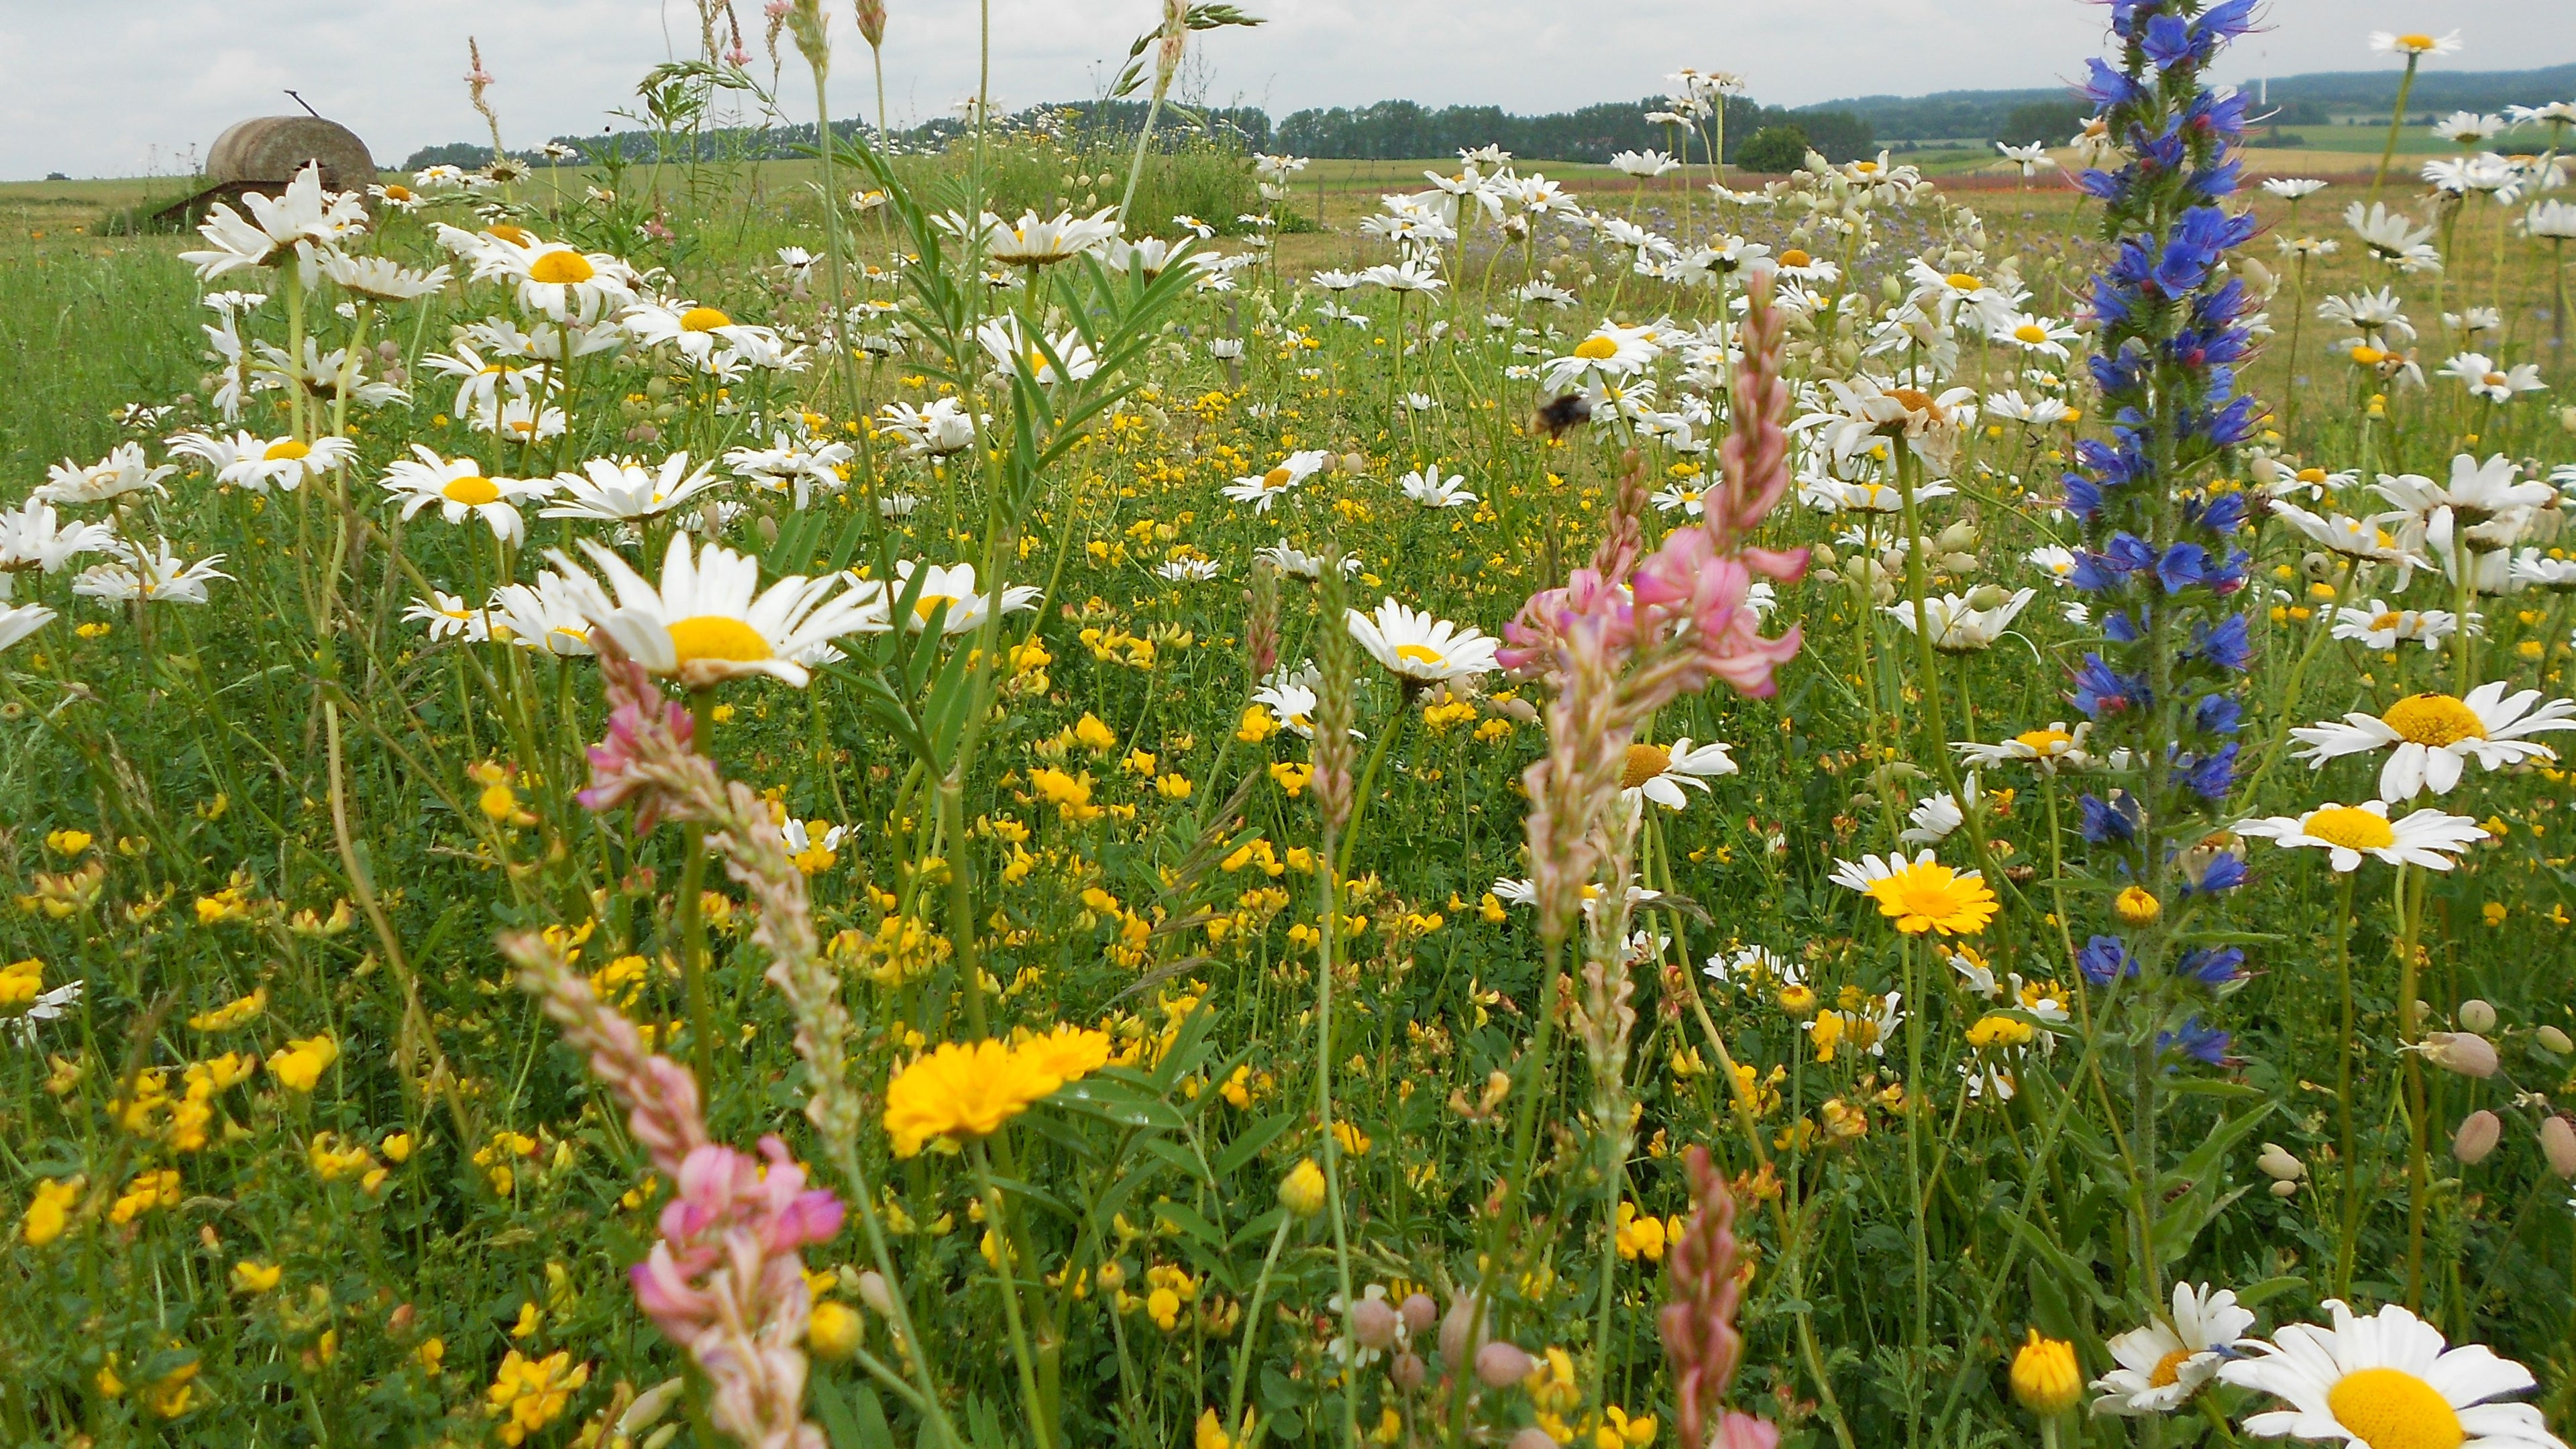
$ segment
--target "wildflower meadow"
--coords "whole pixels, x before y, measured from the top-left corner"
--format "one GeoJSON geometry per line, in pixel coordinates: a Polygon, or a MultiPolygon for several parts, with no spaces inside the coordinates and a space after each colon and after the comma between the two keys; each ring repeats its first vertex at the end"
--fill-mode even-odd
{"type": "MultiPolygon", "coordinates": [[[[178,235],[0,239],[0,330],[17,368],[0,435],[0,1439],[9,1444],[1059,1449],[1302,1444],[1710,1449],[2347,1443],[2371,1449],[2558,1449],[2576,1410],[2576,818],[2570,818],[2576,377],[2567,360],[2570,101],[2440,119],[2428,162],[2401,89],[2383,153],[2327,178],[2258,166],[2255,99],[2215,82],[2254,0],[2115,0],[2064,144],[2004,148],[2002,186],[1955,187],[1889,155],[1756,175],[1725,163],[1726,72],[1673,73],[1656,149],[1575,178],[1489,146],[1328,209],[1322,162],[1229,149],[1171,92],[1198,34],[1259,16],[1168,0],[1121,77],[1146,119],[1111,145],[979,105],[935,148],[887,132],[887,7],[705,3],[705,53],[646,78],[655,123],[864,114],[786,162],[516,151],[479,50],[465,86],[493,156],[333,191],[319,171],[205,207],[178,235]]],[[[2387,70],[2503,36],[2370,36],[2387,70]]]]}

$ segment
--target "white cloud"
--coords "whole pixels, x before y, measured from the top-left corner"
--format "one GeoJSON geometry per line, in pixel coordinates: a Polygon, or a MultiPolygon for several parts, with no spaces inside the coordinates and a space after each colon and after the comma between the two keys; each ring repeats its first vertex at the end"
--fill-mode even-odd
{"type": "MultiPolygon", "coordinates": [[[[480,36],[509,145],[528,148],[549,136],[599,131],[650,65],[697,48],[694,0],[0,0],[0,53],[14,57],[10,85],[0,89],[0,177],[138,174],[156,154],[164,172],[235,119],[294,110],[285,87],[358,132],[388,165],[425,143],[478,139],[484,128],[465,102],[466,35],[480,36]]],[[[2082,0],[1837,0],[1832,6],[1713,4],[1700,0],[1246,0],[1270,24],[1200,37],[1208,98],[1262,105],[1276,117],[1309,105],[1354,105],[1392,98],[1546,111],[1649,94],[1680,64],[1737,71],[1766,102],[1801,104],[1854,95],[2050,85],[2077,76],[2100,43],[2103,10],[2082,0]]],[[[2468,0],[2430,9],[2419,0],[2273,0],[2269,31],[2241,41],[2224,68],[2229,76],[2386,67],[2364,47],[2370,28],[2416,29],[2434,12],[2466,29],[2467,50],[2442,68],[2516,68],[2534,62],[2522,38],[2555,33],[2559,0],[2468,0]]],[[[1091,95],[1160,8],[1146,0],[993,0],[995,96],[1009,105],[1091,95]]],[[[887,91],[898,121],[941,113],[977,84],[977,7],[963,0],[890,0],[887,91]]],[[[833,108],[845,118],[874,108],[869,58],[842,0],[826,0],[838,43],[833,108]]],[[[790,48],[781,95],[791,118],[810,118],[810,91],[790,48]]],[[[733,0],[755,53],[760,51],[760,0],[733,0]]]]}

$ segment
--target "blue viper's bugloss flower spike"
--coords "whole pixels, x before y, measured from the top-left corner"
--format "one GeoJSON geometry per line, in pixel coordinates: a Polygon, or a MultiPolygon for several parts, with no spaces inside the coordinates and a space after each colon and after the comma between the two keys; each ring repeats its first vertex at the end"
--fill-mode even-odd
{"type": "Polygon", "coordinates": [[[2177,974],[2194,980],[2214,990],[2221,989],[2245,980],[2247,973],[2242,969],[2246,959],[2241,949],[2233,947],[2201,948],[2186,953],[2176,965],[2177,974]]]}

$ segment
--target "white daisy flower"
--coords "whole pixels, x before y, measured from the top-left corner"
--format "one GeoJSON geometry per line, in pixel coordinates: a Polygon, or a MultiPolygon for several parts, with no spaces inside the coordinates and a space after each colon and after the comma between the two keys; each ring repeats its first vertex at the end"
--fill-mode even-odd
{"type": "Polygon", "coordinates": [[[707,467],[690,472],[688,452],[676,452],[652,468],[630,459],[592,459],[585,462],[581,473],[564,472],[553,481],[564,491],[565,501],[541,511],[540,516],[616,522],[655,517],[688,502],[720,482],[707,467]]]}
{"type": "Polygon", "coordinates": [[[48,469],[48,481],[31,492],[33,500],[61,504],[94,503],[141,491],[167,494],[160,480],[178,470],[174,465],[149,465],[140,443],[119,444],[99,463],[83,466],[68,458],[48,469]]]}
{"type": "MultiPolygon", "coordinates": [[[[1312,582],[1320,579],[1324,558],[1296,549],[1283,538],[1277,545],[1256,550],[1256,558],[1269,561],[1284,575],[1312,582]]],[[[1344,555],[1341,568],[1346,575],[1358,573],[1364,565],[1356,555],[1344,555]]]]}
{"type": "Polygon", "coordinates": [[[1204,582],[1218,577],[1222,570],[1218,563],[1209,559],[1184,557],[1168,560],[1153,570],[1158,577],[1170,582],[1204,582]]]}
{"type": "MultiPolygon", "coordinates": [[[[2008,596],[1981,601],[1980,594],[2001,596],[2001,590],[1989,587],[1965,595],[1945,594],[1924,599],[1921,613],[1929,620],[1931,644],[1936,651],[1953,654],[1974,653],[1991,647],[2035,596],[2036,590],[2025,587],[2008,596]]],[[[1906,600],[1881,609],[1912,633],[1920,627],[1913,600],[1906,600]]]]}
{"type": "Polygon", "coordinates": [[[1220,491],[1230,501],[1250,503],[1256,514],[1266,513],[1277,498],[1307,481],[1329,461],[1331,455],[1323,450],[1303,450],[1292,454],[1262,475],[1239,477],[1220,491]]]}
{"type": "MultiPolygon", "coordinates": [[[[365,228],[367,220],[362,198],[354,194],[326,192],[318,165],[307,164],[277,197],[249,193],[241,198],[250,215],[247,220],[229,204],[216,202],[199,230],[212,249],[179,253],[179,259],[193,266],[203,281],[241,270],[277,266],[289,259],[311,260],[318,249],[365,228]]],[[[301,278],[310,287],[313,272],[306,267],[301,278]]]]}
{"type": "Polygon", "coordinates": [[[2392,864],[2412,864],[2443,871],[2451,869],[2457,852],[2485,838],[2485,831],[2468,817],[2451,815],[2429,807],[2418,809],[2402,820],[2390,821],[2386,803],[2371,799],[2353,807],[2330,803],[2296,817],[2284,816],[2245,820],[2234,827],[2236,834],[2272,839],[2282,847],[2313,847],[2329,850],[2332,869],[2345,874],[2357,869],[2366,854],[2392,864]]]}
{"type": "Polygon", "coordinates": [[[476,278],[495,278],[513,283],[521,310],[541,314],[558,322],[575,319],[586,324],[634,301],[634,272],[622,260],[608,254],[586,254],[563,242],[545,242],[531,237],[523,244],[495,234],[495,241],[475,263],[476,278]]]}
{"type": "Polygon", "coordinates": [[[512,584],[497,588],[485,606],[487,637],[521,647],[559,657],[591,657],[596,651],[591,641],[592,625],[583,612],[575,588],[560,574],[551,571],[538,574],[533,584],[512,584]]]}
{"type": "Polygon", "coordinates": [[[2449,611],[2395,608],[2373,597],[2366,607],[2339,607],[2331,630],[2333,637],[2360,643],[2373,651],[2392,651],[2400,642],[2418,641],[2428,650],[2437,650],[2456,632],[2457,616],[2449,611]]]}
{"type": "Polygon", "coordinates": [[[1472,626],[1462,626],[1407,606],[1389,596],[1369,615],[1354,609],[1346,611],[1346,624],[1353,638],[1384,667],[1408,682],[1430,683],[1479,676],[1494,671],[1500,642],[1472,626]]]}
{"type": "Polygon", "coordinates": [[[806,510],[816,489],[837,495],[848,486],[840,470],[856,456],[848,444],[837,442],[800,441],[783,432],[777,432],[771,448],[738,447],[725,453],[725,464],[738,477],[769,492],[793,492],[796,509],[806,510]]]}
{"type": "Polygon", "coordinates": [[[1463,475],[1451,475],[1443,480],[1436,467],[1407,472],[1398,482],[1405,497],[1426,508],[1441,509],[1460,507],[1477,502],[1478,495],[1462,488],[1463,475]]]}
{"type": "Polygon", "coordinates": [[[1798,985],[1803,983],[1803,971],[1796,962],[1757,944],[1740,947],[1730,953],[1713,954],[1703,963],[1702,974],[1719,981],[1753,987],[1798,985]]]}
{"type": "Polygon", "coordinates": [[[2052,774],[2061,768],[2076,770],[2088,768],[2093,760],[2084,747],[2092,725],[2089,721],[2078,722],[2071,731],[2063,721],[2056,721],[2044,728],[2025,731],[1998,743],[1954,742],[1952,748],[1970,761],[1989,766],[2011,763],[2032,763],[2044,774],[2052,774]]]}
{"type": "Polygon", "coordinates": [[[2450,1449],[2567,1449],[2547,1428],[2540,1409],[2529,1404],[2489,1402],[2537,1388],[2530,1371],[2480,1345],[2447,1346],[2443,1334],[2399,1305],[2387,1305],[2368,1318],[2357,1317],[2342,1300],[2328,1299],[2333,1326],[2288,1325],[2269,1341],[2245,1341],[2246,1357],[2224,1363],[2218,1372],[2222,1382],[2274,1395],[2289,1407],[2251,1415],[2242,1427],[2256,1436],[2328,1440],[2371,1446],[2446,1446],[2450,1449]]]}
{"type": "Polygon", "coordinates": [[[2102,1395],[2093,1402],[2094,1413],[2127,1416],[2172,1413],[2218,1375],[2221,1364],[2255,1321],[2254,1314],[2238,1305],[2233,1291],[2177,1282],[2173,1290],[2171,1319],[2151,1318],[2147,1324],[2111,1338],[2106,1345],[2120,1365],[2090,1385],[2102,1395]]]}
{"type": "Polygon", "coordinates": [[[583,617],[654,674],[674,678],[691,690],[759,673],[801,689],[811,677],[794,656],[818,644],[860,628],[864,602],[839,589],[840,578],[788,576],[760,591],[758,559],[710,543],[693,558],[688,534],[676,531],[669,543],[658,588],[608,549],[585,539],[581,546],[615,589],[614,602],[594,577],[557,549],[548,552],[583,617]]]}
{"type": "Polygon", "coordinates": [[[106,553],[118,551],[122,547],[112,524],[77,522],[64,526],[52,504],[32,497],[14,511],[0,511],[0,601],[6,601],[11,577],[19,571],[40,570],[47,573],[58,572],[72,558],[84,552],[106,553]]]}
{"type": "Polygon", "coordinates": [[[444,459],[424,445],[413,445],[414,458],[393,461],[380,485],[403,503],[401,517],[407,521],[434,503],[440,507],[444,520],[453,526],[475,517],[489,526],[496,538],[515,545],[524,538],[524,523],[516,504],[548,497],[551,483],[487,477],[473,458],[444,459]]]}
{"type": "Polygon", "coordinates": [[[230,437],[189,430],[169,439],[170,455],[195,459],[213,470],[218,485],[233,485],[264,493],[273,487],[289,492],[343,465],[355,453],[355,446],[348,438],[327,437],[308,444],[290,436],[267,440],[245,430],[230,437]]]}
{"type": "MultiPolygon", "coordinates": [[[[922,565],[922,585],[906,623],[915,632],[926,628],[940,605],[948,606],[941,632],[950,638],[980,629],[993,605],[988,595],[978,592],[975,566],[964,562],[954,566],[922,565]]],[[[912,560],[897,561],[897,576],[890,587],[854,579],[853,596],[867,593],[867,622],[854,632],[882,632],[890,628],[889,611],[910,587],[917,567],[912,560]]],[[[1000,608],[1005,615],[1033,610],[1043,591],[1033,585],[1007,586],[1002,592],[1000,608]]]]}
{"type": "Polygon", "coordinates": [[[878,428],[904,441],[906,456],[944,457],[971,447],[976,435],[976,419],[957,398],[943,396],[922,407],[900,402],[886,404],[877,415],[878,428]]]}
{"type": "Polygon", "coordinates": [[[2554,761],[2556,752],[2527,738],[2538,733],[2576,729],[2576,701],[2556,699],[2541,703],[2541,692],[2533,688],[2506,695],[2507,682],[2494,681],[2472,690],[2465,698],[2426,692],[2401,699],[2380,716],[2353,711],[2343,721],[2293,729],[2292,734],[2308,747],[2299,757],[2321,767],[2326,760],[2383,749],[2393,750],[2380,776],[2380,794],[2389,801],[2403,801],[2423,792],[2448,793],[2472,758],[2490,771],[2529,761],[2554,761]]]}
{"type": "Polygon", "coordinates": [[[478,643],[490,637],[488,611],[465,604],[461,596],[433,590],[430,600],[414,599],[402,615],[405,621],[425,624],[432,641],[456,638],[478,643]]]}
{"type": "Polygon", "coordinates": [[[4,649],[28,637],[57,616],[55,610],[40,604],[14,605],[0,603],[0,649],[4,649]]]}
{"type": "Polygon", "coordinates": [[[166,540],[159,540],[149,553],[138,543],[127,543],[123,562],[96,564],[78,574],[71,587],[73,594],[112,603],[165,601],[202,605],[208,602],[207,581],[232,577],[215,569],[225,555],[212,555],[193,564],[184,562],[171,552],[166,540]]]}
{"type": "Polygon", "coordinates": [[[976,340],[994,360],[996,372],[1007,374],[1023,367],[1042,385],[1052,386],[1068,377],[1077,382],[1090,378],[1098,369],[1098,359],[1077,332],[1068,331],[1045,339],[1043,348],[1035,338],[1024,338],[1017,313],[1010,313],[982,324],[976,331],[976,340]],[[1061,374],[1047,355],[1049,349],[1062,364],[1061,374]]]}
{"type": "Polygon", "coordinates": [[[1669,810],[1680,811],[1688,801],[1684,786],[1708,793],[1708,779],[1740,772],[1725,743],[1713,742],[1697,746],[1686,735],[1667,745],[1633,743],[1627,747],[1621,782],[1621,798],[1631,803],[1647,799],[1669,810]]]}

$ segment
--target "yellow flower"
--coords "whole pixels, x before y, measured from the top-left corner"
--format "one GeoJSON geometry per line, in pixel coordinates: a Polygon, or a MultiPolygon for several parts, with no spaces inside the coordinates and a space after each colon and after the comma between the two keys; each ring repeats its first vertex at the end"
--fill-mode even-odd
{"type": "Polygon", "coordinates": [[[1042,1063],[1025,1058],[1000,1041],[988,1039],[970,1044],[947,1043],[905,1067],[889,1083],[883,1120],[898,1158],[911,1158],[936,1139],[950,1144],[991,1134],[1062,1083],[1042,1063]]]}
{"type": "Polygon", "coordinates": [[[1302,1159],[1286,1174],[1279,1188],[1279,1200],[1294,1216],[1311,1217],[1325,1205],[1327,1185],[1321,1169],[1312,1159],[1302,1159]]]}
{"type": "Polygon", "coordinates": [[[277,1287],[282,1278],[282,1266],[261,1264],[250,1259],[235,1263],[231,1271],[231,1283],[234,1291],[247,1294],[263,1294],[277,1287]]]}
{"type": "Polygon", "coordinates": [[[2027,1410],[2042,1418],[2053,1417],[2072,1407],[2082,1393],[2083,1381],[2071,1342],[2043,1337],[2035,1327],[2029,1329],[2026,1342],[2013,1358],[2009,1376],[2011,1389],[2017,1401],[2027,1410]]]}
{"type": "Polygon", "coordinates": [[[1935,932],[1944,935],[1980,935],[1996,914],[1998,900],[1979,875],[1972,872],[1963,874],[1936,862],[1926,860],[1907,863],[1869,884],[1866,891],[1901,933],[1913,935],[1935,932]]]}
{"type": "Polygon", "coordinates": [[[30,1247],[45,1247],[61,1238],[69,1226],[71,1209],[86,1182],[81,1176],[54,1181],[39,1181],[21,1224],[21,1237],[30,1247]]]}
{"type": "Polygon", "coordinates": [[[1648,1215],[1641,1215],[1633,1202],[1622,1201],[1616,1208],[1615,1246],[1619,1256],[1624,1260],[1632,1261],[1641,1258],[1659,1263],[1664,1256],[1667,1240],[1666,1224],[1661,1219],[1648,1215]]]}
{"type": "Polygon", "coordinates": [[[1992,1013],[1981,1018],[1967,1030],[1966,1039],[1970,1046],[1981,1050],[2002,1047],[2017,1047],[2027,1044],[2034,1035],[2033,1027],[2019,1019],[2000,1013],[1992,1013]]]}
{"type": "Polygon", "coordinates": [[[1118,742],[1115,732],[1092,713],[1086,712],[1074,726],[1074,736],[1077,742],[1095,753],[1104,753],[1114,748],[1118,742]]]}
{"type": "Polygon", "coordinates": [[[2114,911],[2120,920],[2132,926],[2143,926],[2156,920],[2161,915],[2161,903],[2154,895],[2140,887],[2133,885],[2122,890],[2114,900],[2114,911]]]}
{"type": "Polygon", "coordinates": [[[32,1002],[41,994],[43,963],[34,957],[0,967],[0,1010],[12,1010],[32,1002]]]}
{"type": "Polygon", "coordinates": [[[498,1432],[501,1441],[514,1448],[564,1415],[571,1394],[587,1383],[590,1366],[570,1367],[568,1351],[559,1351],[541,1360],[529,1360],[516,1350],[509,1351],[486,1395],[488,1412],[505,1419],[498,1432]]]}
{"type": "Polygon", "coordinates": [[[1278,762],[1270,765],[1267,770],[1272,779],[1292,798],[1300,796],[1311,780],[1313,771],[1309,765],[1287,762],[1278,762]]]}
{"type": "Polygon", "coordinates": [[[189,1017],[187,1023],[192,1030],[207,1032],[226,1030],[253,1019],[264,1012],[268,998],[266,988],[262,986],[249,995],[238,999],[212,1011],[189,1017]]]}
{"type": "Polygon", "coordinates": [[[1266,707],[1257,704],[1246,707],[1241,716],[1235,738],[1243,742],[1254,744],[1265,742],[1279,730],[1279,723],[1266,707]]]}
{"type": "Polygon", "coordinates": [[[335,1062],[339,1054],[335,1040],[326,1032],[309,1038],[290,1040],[286,1049],[271,1056],[267,1064],[271,1076],[290,1090],[309,1093],[317,1086],[320,1074],[335,1062]]]}
{"type": "Polygon", "coordinates": [[[1598,1449],[1642,1449],[1653,1442],[1658,1428],[1658,1419],[1651,1414],[1631,1417],[1618,1405],[1609,1405],[1604,1408],[1605,1422],[1596,1430],[1595,1443],[1598,1449]]]}
{"type": "Polygon", "coordinates": [[[807,1343],[817,1355],[832,1361],[845,1360],[854,1352],[863,1338],[864,1321],[855,1310],[837,1301],[827,1300],[815,1305],[809,1317],[807,1328],[807,1343]]]}
{"type": "Polygon", "coordinates": [[[1779,994],[1778,1003],[1783,1011],[1791,1016],[1804,1018],[1817,1010],[1818,998],[1812,988],[1799,984],[1784,988],[1779,994]]]}
{"type": "Polygon", "coordinates": [[[1045,1035],[1032,1037],[1013,1049],[1018,1062],[1035,1075],[1053,1079],[1055,1087],[1077,1080],[1104,1065],[1110,1058],[1113,1044],[1105,1033],[1066,1024],[1045,1035]]]}
{"type": "Polygon", "coordinates": [[[77,856],[88,850],[95,838],[88,832],[76,829],[62,829],[48,833],[45,837],[45,845],[54,853],[67,857],[77,856]]]}

